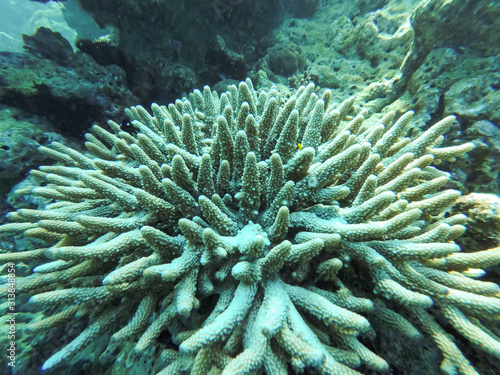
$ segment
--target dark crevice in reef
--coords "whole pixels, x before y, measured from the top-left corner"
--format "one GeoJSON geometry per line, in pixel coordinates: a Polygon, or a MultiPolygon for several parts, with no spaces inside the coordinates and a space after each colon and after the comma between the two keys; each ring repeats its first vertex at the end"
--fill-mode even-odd
{"type": "Polygon", "coordinates": [[[45,84],[33,82],[34,95],[28,97],[14,89],[6,92],[6,96],[3,100],[5,104],[17,107],[31,113],[43,116],[49,121],[62,131],[65,135],[73,137],[81,137],[88,129],[88,124],[103,115],[92,101],[98,100],[98,98],[90,97],[86,99],[57,97],[51,93],[51,88],[45,84]]]}

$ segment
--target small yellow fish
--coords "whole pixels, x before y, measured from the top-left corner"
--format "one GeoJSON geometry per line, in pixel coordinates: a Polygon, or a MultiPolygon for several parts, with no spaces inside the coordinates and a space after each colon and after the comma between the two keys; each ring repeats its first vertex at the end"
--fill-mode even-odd
{"type": "Polygon", "coordinates": [[[302,146],[301,143],[298,143],[298,146],[299,150],[302,150],[302,146]]]}

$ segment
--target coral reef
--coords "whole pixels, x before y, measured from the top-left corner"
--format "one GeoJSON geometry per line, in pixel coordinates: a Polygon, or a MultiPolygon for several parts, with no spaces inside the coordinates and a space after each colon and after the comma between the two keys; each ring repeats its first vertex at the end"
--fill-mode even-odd
{"type": "Polygon", "coordinates": [[[322,87],[330,87],[334,100],[339,100],[347,94],[352,95],[362,94],[367,107],[373,108],[375,113],[393,100],[397,94],[393,86],[401,74],[399,69],[410,49],[414,34],[410,22],[411,13],[414,6],[413,1],[403,4],[399,1],[358,1],[342,2],[326,1],[318,3],[318,10],[311,19],[286,19],[284,23],[261,41],[261,46],[268,46],[265,58],[253,69],[263,69],[274,82],[285,82],[280,75],[290,76],[297,73],[271,65],[270,60],[277,50],[300,49],[306,60],[296,67],[301,74],[305,70],[314,79],[314,83],[322,87]]]}
{"type": "Polygon", "coordinates": [[[448,331],[461,336],[496,360],[500,358],[498,317],[500,305],[498,284],[476,280],[472,271],[494,265],[500,262],[500,248],[463,254],[453,240],[465,232],[466,215],[448,213],[461,192],[446,188],[451,176],[431,165],[443,160],[452,161],[475,147],[470,143],[441,148],[443,135],[456,120],[449,115],[415,138],[407,137],[413,111],[395,118],[393,110],[365,121],[366,110],[358,110],[353,98],[334,104],[330,89],[316,94],[314,85],[302,86],[291,95],[274,89],[256,91],[249,79],[219,95],[207,86],[168,106],[151,105],[152,114],[139,105],[125,110],[135,131],[109,120],[110,131],[95,124],[86,136],[88,153],[80,153],[57,142],[39,150],[59,163],[31,172],[42,184],[18,192],[50,199],[50,203],[37,210],[21,209],[8,215],[11,223],[0,226],[0,235],[7,239],[22,236],[28,244],[24,251],[0,254],[1,263],[13,262],[20,270],[33,269],[33,273],[16,279],[17,293],[30,297],[24,313],[19,313],[18,326],[29,349],[18,355],[29,364],[47,370],[81,365],[77,359],[91,360],[92,372],[180,374],[316,373],[321,374],[355,374],[361,372],[385,372],[394,365],[375,342],[383,332],[397,332],[402,342],[433,341],[442,352],[441,368],[445,373],[476,374],[448,331]],[[48,353],[40,353],[43,342],[33,343],[45,333],[68,326],[79,331],[48,353]],[[33,305],[45,313],[33,313],[33,305]]]}
{"type": "MultiPolygon", "coordinates": [[[[0,106],[0,195],[7,194],[15,184],[25,178],[30,169],[37,167],[45,162],[49,162],[46,156],[38,151],[38,147],[47,145],[54,140],[76,149],[81,149],[81,147],[69,139],[58,134],[58,129],[43,119],[37,116],[28,116],[21,111],[14,108],[0,106]]],[[[0,223],[5,221],[4,213],[13,209],[12,205],[16,199],[12,197],[5,202],[0,202],[0,223]]],[[[15,208],[21,208],[16,203],[15,208]]]]}
{"type": "Polygon", "coordinates": [[[412,17],[412,24],[416,34],[416,38],[412,49],[415,53],[414,59],[423,59],[432,49],[446,47],[450,47],[455,49],[474,53],[479,56],[492,56],[500,54],[500,38],[499,34],[500,26],[498,19],[500,15],[500,4],[485,0],[465,0],[459,3],[446,0],[431,0],[419,3],[412,17]],[[440,34],[440,38],[435,37],[440,34]]]}
{"type": "MultiPolygon", "coordinates": [[[[169,102],[203,84],[211,84],[220,93],[217,84],[222,79],[226,85],[249,75],[259,87],[266,84],[264,71],[272,82],[286,84],[288,80],[303,76],[317,85],[332,88],[332,100],[341,101],[347,96],[355,95],[371,115],[388,106],[399,115],[411,109],[416,111],[412,125],[423,130],[437,118],[453,114],[458,116],[462,132],[472,128],[471,137],[460,137],[460,142],[476,141],[472,133],[485,131],[485,120],[498,125],[498,77],[497,28],[498,3],[485,1],[466,1],[465,12],[459,3],[435,0],[424,3],[414,0],[348,1],[244,2],[240,0],[221,0],[187,8],[186,3],[119,1],[84,1],[82,5],[104,29],[82,21],[84,11],[73,2],[65,3],[64,13],[68,23],[78,31],[80,51],[73,53],[69,44],[59,35],[42,28],[35,36],[23,36],[28,54],[0,54],[0,100],[30,113],[44,116],[61,129],[61,134],[83,133],[89,124],[110,119],[122,122],[123,107],[137,103],[146,106],[152,101],[169,102]],[[308,18],[287,18],[282,22],[284,15],[302,16],[313,13],[313,8],[318,10],[308,18]],[[447,28],[455,31],[438,38],[447,28]],[[467,29],[460,29],[465,17],[467,29]],[[481,38],[481,43],[475,44],[473,38],[481,38]],[[152,32],[157,36],[151,44],[152,32]]],[[[469,157],[468,166],[455,171],[454,180],[459,178],[465,192],[478,191],[484,186],[493,186],[488,192],[499,192],[498,180],[498,147],[481,137],[481,144],[469,157]],[[481,175],[471,166],[480,165],[481,175]]]]}
{"type": "Polygon", "coordinates": [[[147,91],[141,99],[148,103],[154,100],[170,101],[200,85],[200,82],[214,84],[220,80],[220,75],[239,80],[247,78],[245,72],[252,63],[262,55],[262,50],[254,49],[260,39],[281,22],[289,2],[282,2],[278,0],[256,0],[252,1],[232,0],[203,1],[194,6],[188,1],[173,2],[164,0],[138,2],[134,0],[110,0],[105,3],[93,0],[81,1],[82,8],[90,14],[99,25],[112,26],[118,36],[117,47],[121,49],[134,68],[128,77],[132,87],[145,85],[152,86],[154,90],[147,91]],[[169,85],[177,83],[175,77],[170,77],[169,72],[173,64],[180,64],[183,68],[197,72],[192,83],[186,79],[186,88],[180,91],[169,85]],[[155,35],[154,48],[150,48],[151,44],[151,35],[155,35]],[[219,40],[223,39],[225,45],[221,50],[219,40]],[[214,50],[219,54],[218,58],[213,57],[214,50]],[[222,56],[228,60],[221,63],[222,56]]]}
{"type": "Polygon", "coordinates": [[[215,42],[208,47],[205,57],[205,61],[213,67],[218,72],[225,72],[229,77],[233,77],[235,79],[244,79],[247,75],[247,67],[245,61],[244,56],[236,53],[226,47],[224,39],[220,36],[217,36],[215,42]]]}
{"type": "Polygon", "coordinates": [[[0,108],[0,194],[6,194],[14,184],[19,181],[21,175],[27,173],[30,169],[35,168],[46,160],[45,155],[39,153],[37,149],[39,145],[47,145],[53,140],[64,142],[62,137],[55,133],[55,129],[34,118],[29,118],[19,119],[20,112],[3,107],[0,108]],[[13,180],[15,183],[8,183],[13,180]]]}
{"type": "Polygon", "coordinates": [[[482,0],[478,1],[466,0],[460,3],[443,0],[432,0],[418,4],[412,16],[412,27],[415,34],[411,48],[401,69],[403,73],[403,81],[407,82],[412,103],[407,104],[415,109],[418,119],[417,126],[422,126],[434,115],[440,116],[453,113],[459,116],[468,128],[474,121],[487,119],[498,123],[500,114],[496,104],[498,97],[499,72],[500,38],[500,26],[497,20],[500,15],[500,7],[499,3],[482,0]],[[436,34],[444,37],[436,38],[436,34]]]}
{"type": "Polygon", "coordinates": [[[460,243],[465,252],[471,249],[485,249],[493,247],[498,247],[500,244],[500,199],[497,195],[480,193],[472,193],[458,198],[452,212],[466,214],[468,218],[467,223],[468,232],[466,238],[460,238],[458,242],[460,243]]]}
{"type": "Polygon", "coordinates": [[[127,89],[127,77],[125,71],[116,65],[102,67],[90,58],[80,53],[75,54],[69,42],[60,35],[46,28],[39,28],[33,36],[24,36],[26,53],[0,52],[0,101],[4,104],[21,109],[32,114],[45,116],[47,120],[59,128],[61,133],[81,136],[87,129],[90,122],[111,118],[119,121],[123,116],[122,112],[124,107],[137,102],[137,98],[127,89]]]}
{"type": "Polygon", "coordinates": [[[299,71],[303,71],[306,63],[304,54],[301,48],[293,43],[289,43],[282,46],[277,46],[270,49],[267,57],[269,68],[275,73],[286,76],[290,76],[299,71]]]}
{"type": "Polygon", "coordinates": [[[482,120],[473,123],[465,132],[463,138],[474,140],[476,147],[473,152],[474,158],[465,172],[469,181],[472,181],[475,186],[480,187],[480,192],[489,192],[498,194],[500,191],[500,130],[497,125],[487,120],[482,120]]]}
{"type": "Polygon", "coordinates": [[[436,48],[425,57],[421,64],[409,77],[407,85],[408,93],[411,97],[411,104],[409,98],[402,98],[398,100],[407,100],[408,106],[413,104],[416,114],[416,126],[422,127],[432,118],[433,114],[439,113],[450,114],[454,113],[469,122],[479,119],[489,119],[497,122],[500,118],[500,114],[495,104],[497,93],[491,88],[498,84],[499,76],[498,72],[499,68],[498,57],[487,57],[481,58],[468,54],[459,52],[451,48],[436,48]]]}

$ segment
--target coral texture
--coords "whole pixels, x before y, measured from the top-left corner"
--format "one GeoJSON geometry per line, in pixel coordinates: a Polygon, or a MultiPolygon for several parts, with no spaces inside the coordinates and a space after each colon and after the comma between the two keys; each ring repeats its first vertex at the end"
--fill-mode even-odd
{"type": "Polygon", "coordinates": [[[485,249],[500,246],[500,197],[494,194],[472,193],[468,195],[460,197],[456,203],[452,211],[467,214],[468,219],[467,224],[468,231],[466,237],[460,238],[461,246],[466,251],[471,248],[474,249],[485,249]]]}
{"type": "Polygon", "coordinates": [[[364,121],[365,110],[356,111],[353,97],[339,104],[332,103],[329,89],[318,95],[311,84],[288,96],[274,88],[257,92],[249,79],[219,95],[207,86],[168,106],[151,105],[152,114],[139,106],[126,110],[134,129],[109,121],[110,132],[95,124],[86,136],[89,153],[85,155],[56,142],[40,150],[59,162],[53,166],[44,166],[31,173],[45,182],[45,186],[29,188],[22,192],[53,200],[40,210],[21,209],[8,215],[11,222],[0,227],[0,236],[28,236],[34,245],[24,251],[0,254],[0,261],[34,266],[32,275],[17,279],[17,292],[31,295],[28,305],[37,306],[47,313],[22,327],[26,334],[64,325],[78,317],[89,316],[89,324],[68,344],[59,348],[41,365],[44,370],[65,364],[89,345],[105,338],[106,348],[95,363],[105,363],[119,351],[117,364],[130,368],[147,356],[161,358],[162,366],[140,367],[145,372],[157,371],[161,374],[215,374],[285,373],[354,374],[363,371],[386,372],[391,365],[370,344],[376,334],[373,321],[412,339],[425,335],[433,340],[443,353],[442,369],[448,373],[472,374],[476,372],[441,324],[444,320],[474,345],[498,359],[500,355],[497,318],[500,311],[497,284],[475,280],[469,268],[480,269],[500,262],[500,248],[463,255],[453,240],[465,231],[466,215],[444,215],[461,193],[443,188],[450,176],[430,165],[438,160],[453,160],[474,147],[471,143],[450,147],[439,147],[443,135],[455,120],[453,116],[445,117],[415,139],[405,137],[413,112],[407,112],[394,122],[395,112],[387,112],[377,121],[364,121]]]}

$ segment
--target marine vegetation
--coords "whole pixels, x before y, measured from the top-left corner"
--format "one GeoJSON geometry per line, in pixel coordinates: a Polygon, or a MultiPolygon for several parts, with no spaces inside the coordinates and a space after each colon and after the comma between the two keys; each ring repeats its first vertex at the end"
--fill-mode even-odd
{"type": "Polygon", "coordinates": [[[167,106],[152,104],[150,113],[140,105],[126,110],[131,126],[108,122],[109,130],[95,124],[86,136],[88,153],[82,153],[56,142],[39,150],[58,162],[53,166],[43,166],[31,173],[43,182],[42,186],[26,188],[18,193],[44,198],[48,202],[38,209],[21,209],[7,215],[11,222],[0,227],[1,236],[23,236],[30,245],[18,252],[0,254],[1,263],[28,264],[33,274],[16,278],[17,293],[31,296],[27,304],[37,309],[30,322],[19,327],[25,334],[41,332],[87,317],[88,323],[70,343],[56,349],[42,365],[42,371],[64,365],[89,346],[105,339],[106,350],[96,353],[97,362],[130,368],[147,358],[161,359],[148,369],[141,364],[141,373],[176,374],[282,374],[293,373],[348,374],[386,372],[390,367],[384,352],[375,352],[370,343],[385,327],[411,339],[427,337],[442,351],[442,369],[445,373],[476,374],[475,370],[457,346],[450,329],[496,359],[500,358],[498,319],[500,311],[499,287],[495,283],[477,280],[478,270],[500,263],[500,248],[465,253],[452,241],[464,233],[466,216],[447,212],[461,193],[449,188],[451,175],[434,167],[441,161],[451,162],[473,148],[473,143],[443,147],[444,133],[457,121],[451,116],[441,119],[415,138],[407,137],[413,111],[396,116],[393,110],[366,120],[367,112],[354,105],[354,98],[332,104],[330,90],[316,93],[313,83],[290,94],[274,88],[256,91],[249,79],[219,95],[207,86],[167,106]]]}

